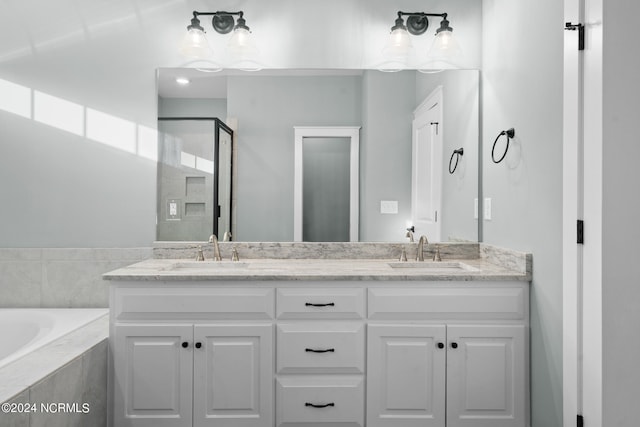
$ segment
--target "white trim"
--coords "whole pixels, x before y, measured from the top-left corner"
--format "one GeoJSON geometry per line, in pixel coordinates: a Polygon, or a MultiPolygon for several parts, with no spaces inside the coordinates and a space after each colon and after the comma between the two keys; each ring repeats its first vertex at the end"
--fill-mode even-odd
{"type": "Polygon", "coordinates": [[[302,241],[303,221],[303,187],[302,183],[303,179],[303,139],[306,137],[343,137],[350,138],[350,241],[355,242],[359,241],[359,136],[360,126],[325,126],[321,127],[303,126],[294,126],[294,241],[302,241]]]}
{"type": "MultiPolygon", "coordinates": [[[[582,81],[583,70],[581,56],[577,48],[578,34],[574,31],[565,31],[564,37],[563,126],[563,290],[563,426],[575,425],[577,414],[582,414],[582,285],[581,277],[582,251],[576,241],[576,221],[583,218],[583,211],[581,153],[582,128],[583,124],[581,111],[582,81]]],[[[580,18],[581,0],[565,0],[565,22],[583,22],[580,18]]]]}
{"type": "Polygon", "coordinates": [[[587,425],[594,427],[603,427],[603,390],[602,303],[602,234],[603,212],[603,45],[603,26],[591,23],[603,23],[603,0],[585,0],[586,48],[584,52],[584,165],[588,167],[584,175],[584,201],[585,235],[583,277],[583,412],[587,425]]]}
{"type": "MultiPolygon", "coordinates": [[[[563,189],[563,422],[565,426],[576,425],[576,414],[583,414],[586,426],[603,427],[602,281],[603,154],[603,38],[602,25],[586,24],[586,49],[578,54],[576,44],[577,34],[565,31],[564,76],[563,189]],[[584,245],[576,245],[576,220],[584,217],[585,235],[584,245]]],[[[603,0],[565,0],[565,22],[603,23],[603,0]]]]}

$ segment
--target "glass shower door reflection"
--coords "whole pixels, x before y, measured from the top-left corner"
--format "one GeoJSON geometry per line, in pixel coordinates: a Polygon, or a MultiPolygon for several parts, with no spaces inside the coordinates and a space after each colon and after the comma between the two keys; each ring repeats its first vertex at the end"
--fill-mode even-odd
{"type": "Polygon", "coordinates": [[[206,241],[210,235],[230,230],[231,224],[230,214],[222,214],[230,210],[231,190],[231,159],[230,155],[232,136],[232,131],[216,118],[202,119],[162,118],[158,121],[158,131],[159,145],[157,191],[157,239],[163,241],[206,241]],[[220,222],[214,219],[224,216],[224,220],[220,222]],[[220,161],[220,155],[224,156],[223,166],[220,161]],[[219,206],[222,200],[225,210],[219,206]],[[224,188],[218,190],[221,183],[224,188]],[[221,177],[221,169],[225,176],[221,177]]]}

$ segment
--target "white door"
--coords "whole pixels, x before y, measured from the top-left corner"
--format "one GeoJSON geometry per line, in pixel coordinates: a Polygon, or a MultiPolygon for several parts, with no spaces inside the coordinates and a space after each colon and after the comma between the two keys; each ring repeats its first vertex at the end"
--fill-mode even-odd
{"type": "Polygon", "coordinates": [[[114,425],[120,427],[192,427],[192,378],[193,372],[192,325],[127,325],[117,326],[115,333],[114,365],[115,381],[114,388],[119,389],[115,394],[114,409],[114,425]]]}
{"type": "Polygon", "coordinates": [[[445,427],[445,371],[446,351],[445,346],[446,330],[444,325],[368,325],[367,427],[445,427]]]}
{"type": "Polygon", "coordinates": [[[209,426],[244,427],[273,427],[273,327],[267,324],[228,325],[194,325],[194,427],[209,426]]]}
{"type": "Polygon", "coordinates": [[[442,87],[440,86],[430,94],[427,98],[414,112],[412,139],[412,223],[415,228],[416,237],[425,234],[430,242],[441,242],[440,226],[441,218],[441,206],[443,150],[443,140],[442,87]]]}
{"type": "Polygon", "coordinates": [[[521,325],[506,326],[498,325],[484,326],[464,325],[447,327],[447,427],[525,427],[526,416],[527,386],[525,378],[525,327],[521,325]]]}

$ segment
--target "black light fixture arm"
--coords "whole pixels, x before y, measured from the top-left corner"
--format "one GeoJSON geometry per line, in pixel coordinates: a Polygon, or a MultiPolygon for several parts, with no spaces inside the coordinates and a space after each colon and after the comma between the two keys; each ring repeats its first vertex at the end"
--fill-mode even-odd
{"type": "Polygon", "coordinates": [[[189,25],[187,30],[194,29],[205,31],[200,25],[199,16],[212,16],[212,25],[215,31],[221,34],[226,34],[237,28],[242,28],[249,31],[249,27],[246,26],[246,22],[244,18],[244,11],[230,12],[226,11],[206,12],[193,11],[193,16],[190,27],[189,25]],[[234,16],[238,16],[237,24],[234,19],[234,16]]]}
{"type": "Polygon", "coordinates": [[[429,25],[428,17],[441,17],[442,19],[440,27],[436,32],[437,33],[444,30],[452,30],[449,26],[449,22],[447,19],[448,14],[444,13],[407,12],[398,11],[398,17],[395,22],[395,24],[391,29],[392,31],[398,29],[406,30],[413,35],[421,35],[426,31],[429,25]],[[408,17],[407,22],[405,26],[403,17],[408,17]]]}
{"type": "Polygon", "coordinates": [[[398,11],[398,17],[401,18],[404,16],[410,16],[427,17],[431,16],[432,17],[441,17],[444,19],[446,19],[448,15],[447,13],[442,13],[438,14],[436,13],[414,12],[408,12],[398,11]]]}

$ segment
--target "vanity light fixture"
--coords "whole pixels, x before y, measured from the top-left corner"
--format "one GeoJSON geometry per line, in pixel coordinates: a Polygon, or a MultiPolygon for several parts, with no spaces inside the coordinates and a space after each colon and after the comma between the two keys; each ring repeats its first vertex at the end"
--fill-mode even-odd
{"type": "MultiPolygon", "coordinates": [[[[199,20],[199,16],[212,16],[211,24],[214,30],[220,34],[227,34],[233,32],[227,46],[233,60],[237,63],[242,64],[257,64],[256,59],[258,51],[252,36],[250,29],[246,24],[243,11],[233,12],[222,11],[210,12],[203,12],[193,11],[193,17],[190,24],[187,28],[187,33],[183,39],[180,51],[186,57],[199,60],[207,58],[211,55],[212,51],[206,38],[206,33],[199,20]],[[237,15],[237,20],[233,18],[237,15]]],[[[247,69],[252,69],[256,67],[247,67],[247,69]]]]}
{"type": "Polygon", "coordinates": [[[410,34],[417,36],[424,34],[429,26],[428,17],[441,17],[440,27],[435,31],[435,37],[427,54],[427,62],[420,68],[426,68],[430,65],[436,65],[441,68],[443,62],[450,65],[453,58],[460,55],[460,48],[452,33],[453,29],[449,24],[446,13],[404,12],[398,10],[396,22],[391,28],[389,40],[382,53],[385,58],[385,64],[392,66],[381,71],[398,71],[405,68],[412,45],[410,34]],[[403,17],[407,17],[406,24],[403,17]]]}

